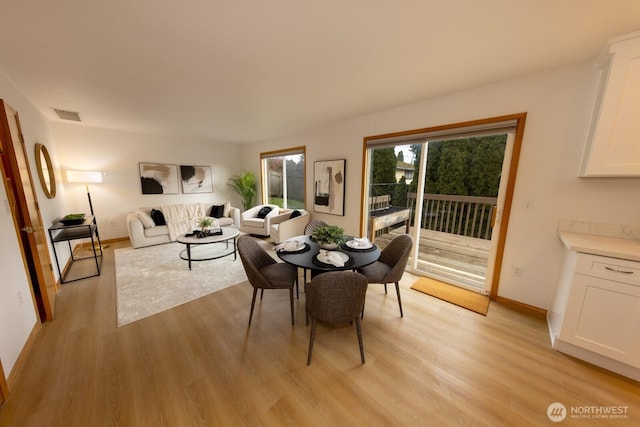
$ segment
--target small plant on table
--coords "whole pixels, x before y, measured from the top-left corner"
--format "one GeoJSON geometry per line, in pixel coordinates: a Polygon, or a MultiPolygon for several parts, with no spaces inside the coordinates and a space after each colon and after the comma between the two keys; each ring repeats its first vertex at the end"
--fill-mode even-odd
{"type": "Polygon", "coordinates": [[[215,218],[207,217],[202,217],[198,222],[198,226],[200,227],[200,231],[197,232],[198,237],[203,238],[211,235],[222,234],[218,223],[215,218]]]}
{"type": "Polygon", "coordinates": [[[333,225],[324,225],[319,227],[318,227],[312,232],[311,239],[316,242],[322,247],[328,249],[336,249],[339,245],[345,241],[344,230],[340,227],[333,225]]]}

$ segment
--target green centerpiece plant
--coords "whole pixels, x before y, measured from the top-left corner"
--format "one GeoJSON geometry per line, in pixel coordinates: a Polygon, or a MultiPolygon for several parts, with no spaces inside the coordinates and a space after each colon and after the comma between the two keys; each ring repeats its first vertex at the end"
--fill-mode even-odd
{"type": "Polygon", "coordinates": [[[311,239],[316,242],[322,247],[326,249],[335,249],[342,243],[346,240],[345,237],[343,228],[333,225],[324,225],[319,227],[318,227],[312,232],[311,239]]]}

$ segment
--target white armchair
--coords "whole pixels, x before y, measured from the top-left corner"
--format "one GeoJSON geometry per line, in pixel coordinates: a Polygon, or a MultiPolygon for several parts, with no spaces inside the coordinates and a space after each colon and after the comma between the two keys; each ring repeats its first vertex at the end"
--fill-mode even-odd
{"type": "Polygon", "coordinates": [[[270,230],[270,223],[271,219],[280,213],[280,208],[276,205],[258,205],[241,213],[240,224],[240,230],[248,234],[265,236],[269,236],[270,230]],[[259,217],[260,210],[266,207],[271,207],[271,211],[262,218],[259,217]]]}
{"type": "Polygon", "coordinates": [[[282,212],[270,220],[270,238],[277,244],[293,237],[303,235],[306,226],[310,220],[310,212],[300,209],[298,211],[301,215],[290,218],[294,210],[289,210],[282,212]]]}

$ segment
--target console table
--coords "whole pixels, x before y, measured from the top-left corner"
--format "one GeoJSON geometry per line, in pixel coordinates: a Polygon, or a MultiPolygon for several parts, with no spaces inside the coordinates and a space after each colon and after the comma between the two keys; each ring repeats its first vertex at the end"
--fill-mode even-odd
{"type": "Polygon", "coordinates": [[[53,249],[57,269],[60,279],[60,283],[65,283],[83,279],[100,275],[101,271],[102,249],[96,221],[94,216],[89,215],[84,218],[82,223],[71,225],[64,225],[62,222],[58,221],[52,226],[48,230],[53,249]],[[67,280],[67,276],[74,262],[85,259],[94,259],[96,269],[96,273],[67,280]],[[67,242],[71,258],[71,264],[63,276],[60,268],[56,246],[60,242],[67,242]],[[75,257],[74,252],[71,246],[71,241],[81,239],[91,239],[91,248],[93,255],[79,258],[75,257]]]}

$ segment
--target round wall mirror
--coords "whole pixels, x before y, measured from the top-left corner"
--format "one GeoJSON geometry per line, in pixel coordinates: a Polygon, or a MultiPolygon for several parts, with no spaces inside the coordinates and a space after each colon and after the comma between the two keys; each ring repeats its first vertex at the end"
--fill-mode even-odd
{"type": "Polygon", "coordinates": [[[56,185],[54,172],[51,160],[48,151],[45,146],[39,143],[35,143],[35,156],[37,171],[41,185],[47,198],[51,199],[55,197],[56,193],[56,185]]]}

